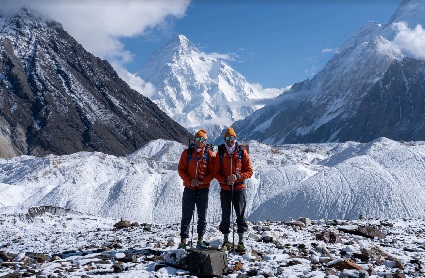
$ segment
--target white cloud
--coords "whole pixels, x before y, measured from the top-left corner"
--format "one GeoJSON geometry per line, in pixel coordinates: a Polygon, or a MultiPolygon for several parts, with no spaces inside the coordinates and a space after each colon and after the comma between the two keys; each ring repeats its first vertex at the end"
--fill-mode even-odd
{"type": "Polygon", "coordinates": [[[51,18],[61,23],[66,31],[80,43],[88,51],[99,57],[110,61],[123,79],[127,82],[135,79],[125,79],[133,75],[124,70],[124,65],[133,59],[133,54],[125,50],[124,46],[119,40],[119,38],[140,36],[144,34],[148,29],[156,26],[165,25],[168,17],[174,17],[179,18],[184,16],[190,0],[74,0],[13,0],[2,1],[0,9],[7,12],[15,12],[24,6],[35,9],[47,15],[51,18]]]}
{"type": "Polygon", "coordinates": [[[288,86],[281,88],[263,88],[262,84],[256,83],[252,83],[252,87],[256,93],[256,94],[261,96],[261,98],[255,99],[248,99],[241,101],[235,101],[230,103],[230,105],[235,106],[247,106],[248,104],[251,106],[265,106],[263,105],[273,104],[276,98],[286,92],[289,92],[292,86],[288,86]]]}
{"type": "Polygon", "coordinates": [[[322,53],[331,53],[338,54],[339,52],[339,48],[333,48],[335,49],[328,48],[326,48],[322,50],[322,53]]]}
{"type": "Polygon", "coordinates": [[[319,70],[321,69],[319,65],[318,66],[317,61],[312,61],[313,64],[308,68],[304,69],[304,74],[309,78],[314,77],[319,70]]]}
{"type": "Polygon", "coordinates": [[[146,82],[141,78],[135,74],[129,72],[119,64],[112,63],[112,65],[117,72],[120,77],[133,89],[137,91],[145,96],[149,98],[156,92],[156,88],[155,87],[152,83],[148,82],[146,82]]]}
{"type": "Polygon", "coordinates": [[[281,88],[263,88],[263,86],[261,84],[257,83],[253,83],[251,84],[253,88],[253,89],[260,93],[264,98],[265,99],[273,99],[277,97],[279,95],[290,90],[292,86],[292,85],[281,88]]]}
{"type": "Polygon", "coordinates": [[[235,61],[235,57],[236,58],[239,56],[233,53],[229,54],[222,54],[214,52],[212,53],[205,54],[207,55],[207,56],[215,59],[219,59],[229,61],[235,61]]]}
{"type": "Polygon", "coordinates": [[[393,23],[393,28],[398,32],[393,41],[394,45],[395,44],[401,49],[405,50],[413,55],[416,59],[425,59],[425,31],[421,25],[417,25],[414,29],[410,29],[405,22],[400,22],[396,23],[393,23]]]}

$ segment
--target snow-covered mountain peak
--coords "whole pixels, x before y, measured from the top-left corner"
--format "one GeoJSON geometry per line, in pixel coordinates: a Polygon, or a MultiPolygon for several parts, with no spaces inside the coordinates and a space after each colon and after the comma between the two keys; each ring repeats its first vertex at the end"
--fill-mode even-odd
{"type": "Polygon", "coordinates": [[[393,15],[390,20],[390,24],[400,22],[404,22],[408,24],[412,28],[416,27],[419,24],[423,25],[423,16],[425,13],[425,2],[422,0],[403,0],[396,12],[393,15]]]}
{"type": "Polygon", "coordinates": [[[29,31],[33,30],[46,31],[48,26],[53,26],[58,27],[62,30],[62,25],[55,21],[46,17],[36,10],[25,8],[21,8],[17,13],[13,14],[9,14],[5,13],[0,15],[0,31],[9,32],[15,32],[19,30],[21,32],[29,31]]]}
{"type": "MultiPolygon", "coordinates": [[[[36,10],[26,8],[22,8],[16,14],[6,14],[2,15],[3,22],[4,26],[0,30],[0,36],[1,40],[6,40],[10,41],[15,49],[15,54],[21,61],[24,66],[26,71],[30,70],[32,61],[36,52],[42,52],[44,47],[50,47],[53,41],[57,41],[58,33],[65,33],[61,24],[53,20],[46,17],[36,10]]],[[[51,63],[50,59],[44,59],[44,63],[51,63]]],[[[3,41],[3,44],[7,45],[8,44],[3,41]]]]}
{"type": "MultiPolygon", "coordinates": [[[[358,37],[354,36],[345,44],[340,53],[334,56],[320,73],[313,78],[312,82],[312,86],[317,88],[319,93],[314,96],[314,100],[322,99],[322,102],[326,101],[339,102],[342,104],[341,100],[334,97],[341,96],[348,98],[363,88],[366,82],[369,85],[374,84],[378,78],[381,78],[383,74],[390,64],[395,60],[400,60],[404,57],[399,48],[374,31],[369,35],[360,31],[358,37]]],[[[367,25],[374,30],[379,26],[367,25]]],[[[371,30],[369,27],[361,30],[371,30]]]]}
{"type": "Polygon", "coordinates": [[[357,45],[366,41],[370,41],[372,37],[373,37],[382,29],[383,25],[374,21],[370,21],[366,24],[343,44],[344,45],[340,48],[340,52],[342,52],[349,49],[353,47],[356,47],[357,45]]]}
{"type": "Polygon", "coordinates": [[[280,107],[269,105],[243,120],[232,125],[240,131],[241,139],[248,140],[258,140],[273,144],[309,142],[322,142],[352,140],[366,142],[385,135],[391,138],[411,140],[415,138],[422,138],[422,127],[413,123],[420,122],[422,109],[410,108],[413,104],[422,107],[420,93],[421,83],[423,79],[421,63],[417,63],[408,57],[420,59],[423,55],[421,39],[423,29],[418,24],[424,27],[425,1],[413,0],[403,2],[388,24],[382,24],[370,21],[343,44],[339,51],[314,78],[294,85],[289,96],[299,96],[297,102],[283,96],[280,107]],[[388,103],[394,103],[393,97],[400,107],[388,107],[388,103]],[[415,102],[411,100],[413,95],[419,95],[415,102]],[[386,111],[385,114],[374,112],[378,110],[386,111]],[[405,117],[404,122],[400,122],[400,117],[405,117]],[[402,103],[400,99],[405,97],[406,101],[402,103]],[[382,119],[378,115],[386,115],[382,119]],[[389,122],[398,126],[390,126],[389,122]],[[410,113],[400,113],[405,110],[410,113]],[[405,60],[410,62],[400,63],[405,60]],[[405,76],[410,75],[410,80],[405,76]],[[400,96],[394,96],[395,92],[400,96]]]}
{"type": "Polygon", "coordinates": [[[191,132],[201,128],[206,129],[210,140],[218,137],[224,128],[231,125],[234,121],[242,119],[262,106],[249,101],[276,96],[283,91],[276,89],[268,90],[266,94],[261,87],[248,83],[243,76],[234,70],[223,61],[210,54],[199,51],[185,36],[180,35],[175,37],[162,48],[154,53],[139,73],[142,79],[152,83],[158,91],[149,97],[164,111],[175,120],[191,132]]]}
{"type": "Polygon", "coordinates": [[[161,52],[175,52],[175,54],[182,55],[186,55],[194,53],[192,52],[198,53],[200,53],[199,52],[195,45],[191,42],[183,35],[178,35],[169,41],[169,42],[162,50],[161,52]]]}

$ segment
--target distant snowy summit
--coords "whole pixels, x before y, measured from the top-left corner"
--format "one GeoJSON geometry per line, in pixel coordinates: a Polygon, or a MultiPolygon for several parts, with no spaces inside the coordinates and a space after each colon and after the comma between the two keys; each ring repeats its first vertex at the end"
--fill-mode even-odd
{"type": "Polygon", "coordinates": [[[109,154],[125,155],[136,150],[149,141],[161,138],[186,143],[190,134],[163,112],[151,101],[130,88],[118,75],[109,63],[89,53],[63,29],[60,23],[41,17],[37,12],[23,8],[18,14],[11,16],[0,15],[0,157],[11,157],[24,154],[35,155],[60,154],[70,154],[81,151],[98,151],[109,154]]]}
{"type": "Polygon", "coordinates": [[[350,141],[367,142],[380,137],[385,137],[397,140],[425,140],[425,126],[423,122],[425,115],[425,100],[424,96],[425,80],[424,46],[421,38],[425,24],[425,0],[404,0],[387,24],[368,23],[344,43],[338,52],[314,78],[293,85],[290,91],[279,96],[273,103],[262,108],[243,120],[237,122],[233,125],[239,132],[239,137],[248,140],[257,140],[270,144],[350,141]]]}
{"type": "Polygon", "coordinates": [[[241,120],[263,106],[262,99],[273,98],[284,91],[279,89],[264,89],[260,86],[248,83],[245,78],[230,67],[222,60],[215,58],[214,54],[208,54],[200,51],[184,35],[177,35],[161,49],[154,53],[139,72],[140,77],[156,86],[156,92],[148,97],[157,104],[160,109],[164,111],[177,122],[190,131],[205,128],[210,139],[218,137],[223,129],[237,120],[241,120]]]}

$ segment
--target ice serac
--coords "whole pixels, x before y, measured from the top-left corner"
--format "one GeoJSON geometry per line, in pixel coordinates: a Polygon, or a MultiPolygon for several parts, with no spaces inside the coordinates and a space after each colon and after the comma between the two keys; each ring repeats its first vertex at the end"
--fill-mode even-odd
{"type": "Polygon", "coordinates": [[[151,140],[162,138],[186,143],[190,135],[186,130],[161,111],[152,101],[133,90],[119,77],[108,62],[94,56],[88,52],[61,27],[60,23],[40,17],[34,10],[22,9],[19,13],[13,16],[0,15],[0,157],[10,157],[23,154],[28,154],[40,156],[48,154],[69,154],[80,151],[96,151],[116,155],[125,155],[134,151],[151,140]]]}
{"type": "Polygon", "coordinates": [[[394,25],[402,21],[412,30],[418,25],[425,26],[425,1],[412,0],[403,1],[387,25],[370,21],[343,44],[338,52],[314,78],[295,84],[290,91],[277,98],[272,105],[267,105],[246,118],[234,124],[240,138],[246,140],[256,140],[273,144],[290,143],[335,142],[354,141],[367,142],[383,136],[398,140],[425,140],[425,128],[420,123],[425,115],[423,96],[424,63],[400,46],[396,40],[399,30],[394,25]]]}
{"type": "Polygon", "coordinates": [[[179,35],[170,40],[167,44],[152,55],[148,61],[138,73],[144,80],[153,83],[157,91],[149,97],[164,111],[176,121],[192,132],[201,128],[206,128],[210,140],[216,138],[224,128],[230,125],[235,121],[243,119],[262,106],[252,101],[267,97],[264,91],[247,82],[244,77],[238,73],[221,60],[198,50],[185,36],[179,35]]]}

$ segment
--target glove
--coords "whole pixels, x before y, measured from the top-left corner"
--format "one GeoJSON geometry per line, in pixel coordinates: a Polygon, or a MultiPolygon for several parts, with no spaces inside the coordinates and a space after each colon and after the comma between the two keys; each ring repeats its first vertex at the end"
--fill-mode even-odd
{"type": "Polygon", "coordinates": [[[226,180],[227,185],[233,185],[236,179],[236,175],[232,174],[233,175],[229,175],[226,180]]]}
{"type": "Polygon", "coordinates": [[[192,179],[190,186],[193,187],[198,187],[201,183],[202,185],[202,181],[201,181],[197,179],[192,179]]]}

